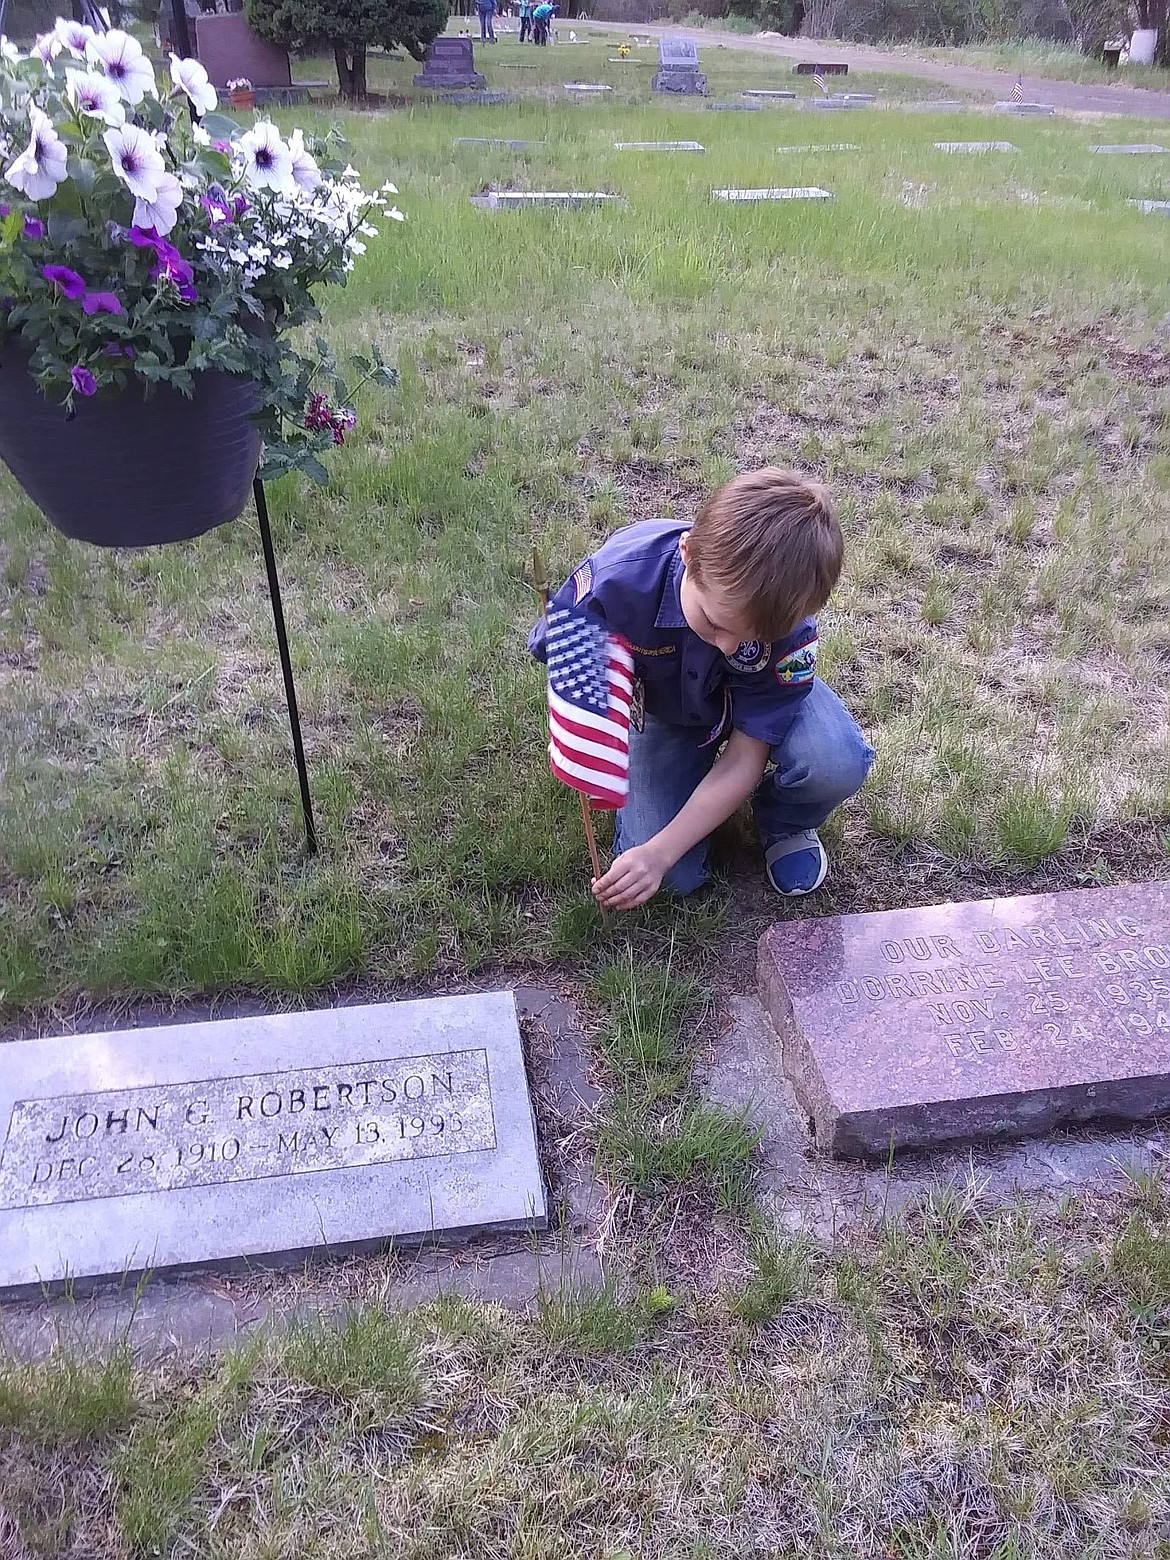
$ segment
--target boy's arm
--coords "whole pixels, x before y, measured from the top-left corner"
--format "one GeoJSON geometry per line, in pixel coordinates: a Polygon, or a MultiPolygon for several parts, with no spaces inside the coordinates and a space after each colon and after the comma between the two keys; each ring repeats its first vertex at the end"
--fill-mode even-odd
{"type": "Polygon", "coordinates": [[[763,775],[770,749],[769,744],[733,729],[724,750],[674,819],[645,843],[622,853],[603,877],[593,882],[593,893],[604,909],[632,909],[649,900],[658,890],[665,875],[685,853],[732,815],[754,790],[763,775]]]}

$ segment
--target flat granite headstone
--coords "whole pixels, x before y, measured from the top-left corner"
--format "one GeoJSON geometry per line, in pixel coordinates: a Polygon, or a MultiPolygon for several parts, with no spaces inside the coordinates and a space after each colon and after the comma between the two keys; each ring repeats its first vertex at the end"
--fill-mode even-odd
{"type": "Polygon", "coordinates": [[[982,153],[995,151],[1000,152],[1013,152],[1017,150],[1014,144],[1003,141],[967,141],[962,142],[941,142],[933,143],[935,148],[950,153],[982,153]]]}
{"type": "Polygon", "coordinates": [[[797,94],[790,91],[767,89],[745,89],[743,95],[749,97],[767,100],[796,100],[797,94]]]}
{"type": "Polygon", "coordinates": [[[413,77],[414,86],[437,89],[470,88],[483,88],[486,84],[485,77],[475,70],[472,40],[468,37],[441,37],[434,38],[429,47],[423,70],[413,77]]]}
{"type": "Polygon", "coordinates": [[[472,203],[489,210],[502,209],[518,209],[523,207],[549,205],[565,208],[575,208],[587,205],[617,201],[620,197],[612,193],[579,191],[491,191],[471,197],[472,203]]]}
{"type": "Polygon", "coordinates": [[[1105,155],[1123,155],[1164,154],[1168,149],[1161,145],[1154,143],[1132,143],[1134,144],[1096,145],[1090,145],[1088,149],[1091,153],[1105,155]]]}
{"type": "Polygon", "coordinates": [[[763,105],[758,103],[724,102],[707,102],[706,107],[710,111],[763,112],[763,105]]]}
{"type": "Polygon", "coordinates": [[[777,153],[789,155],[810,154],[822,152],[851,151],[857,151],[861,148],[855,143],[822,143],[820,144],[807,144],[777,147],[777,153]]]}
{"type": "Polygon", "coordinates": [[[833,193],[814,187],[782,187],[778,188],[740,189],[731,188],[714,190],[712,193],[715,198],[732,203],[786,200],[830,200],[834,198],[833,193]]]}
{"type": "Polygon", "coordinates": [[[0,1291],[158,1270],[297,1255],[488,1229],[545,1227],[546,1205],[513,995],[501,992],[0,1044],[0,1291]]]}
{"type": "Polygon", "coordinates": [[[795,74],[812,76],[819,73],[825,75],[838,74],[847,76],[849,68],[846,62],[809,62],[797,62],[793,68],[795,74]]]}
{"type": "Polygon", "coordinates": [[[533,141],[498,138],[456,137],[452,144],[456,146],[503,146],[513,149],[522,149],[532,145],[539,144],[533,141]]]}
{"type": "Polygon", "coordinates": [[[705,95],[707,88],[707,78],[699,69],[698,50],[693,39],[676,35],[666,35],[659,42],[658,71],[652,79],[652,91],[690,95],[705,95]]]}
{"type": "Polygon", "coordinates": [[[897,105],[904,111],[915,112],[954,112],[966,110],[970,105],[964,100],[924,100],[926,101],[910,102],[904,101],[897,105]]]}
{"type": "Polygon", "coordinates": [[[1147,214],[1159,213],[1164,214],[1170,213],[1170,200],[1144,199],[1126,201],[1128,205],[1132,206],[1147,214]]]}
{"type": "Polygon", "coordinates": [[[1049,116],[1055,114],[1055,107],[1049,104],[1007,101],[997,102],[994,106],[996,111],[1009,113],[1024,116],[1049,116]]]}
{"type": "Polygon", "coordinates": [[[620,150],[649,151],[663,151],[672,152],[681,151],[704,152],[705,148],[703,144],[696,141],[674,141],[672,142],[620,142],[614,143],[615,149],[620,150]]]}
{"type": "Polygon", "coordinates": [[[894,1148],[1039,1134],[1069,1123],[1145,1120],[1170,1110],[1170,882],[779,923],[765,933],[760,945],[760,991],[782,1042],[784,1071],[812,1120],[818,1146],[844,1158],[883,1159],[894,1148]]]}
{"type": "Polygon", "coordinates": [[[585,83],[563,83],[564,90],[577,93],[590,94],[610,92],[613,88],[607,84],[585,83]]]}

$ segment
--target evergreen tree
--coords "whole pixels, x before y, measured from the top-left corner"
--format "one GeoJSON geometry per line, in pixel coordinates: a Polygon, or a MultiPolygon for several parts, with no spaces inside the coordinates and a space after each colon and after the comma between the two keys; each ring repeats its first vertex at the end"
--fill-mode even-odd
{"type": "Polygon", "coordinates": [[[448,0],[245,0],[249,24],[261,36],[285,48],[305,52],[326,44],[333,50],[341,95],[349,100],[366,97],[366,51],[369,46],[402,47],[417,60],[424,60],[429,43],[444,30],[448,15],[448,0]]]}

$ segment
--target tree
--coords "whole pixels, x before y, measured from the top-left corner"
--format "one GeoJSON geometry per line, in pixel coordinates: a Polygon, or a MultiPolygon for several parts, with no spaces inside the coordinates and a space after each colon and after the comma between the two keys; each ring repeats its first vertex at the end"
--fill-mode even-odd
{"type": "Polygon", "coordinates": [[[358,100],[367,96],[366,51],[372,44],[386,48],[401,47],[417,60],[424,60],[429,44],[445,29],[448,15],[448,0],[245,0],[249,24],[261,36],[287,49],[308,52],[325,44],[333,49],[341,97],[358,100]]]}

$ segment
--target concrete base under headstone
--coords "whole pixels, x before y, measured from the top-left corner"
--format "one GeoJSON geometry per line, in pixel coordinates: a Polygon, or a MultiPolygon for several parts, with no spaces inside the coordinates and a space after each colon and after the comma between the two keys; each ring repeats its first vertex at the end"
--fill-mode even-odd
{"type": "Polygon", "coordinates": [[[818,1146],[840,1156],[881,1160],[893,1149],[1039,1134],[1069,1123],[1146,1120],[1170,1110],[1170,883],[1092,890],[786,923],[772,927],[760,942],[760,991],[781,1040],[783,1068],[814,1125],[818,1146]]]}
{"type": "Polygon", "coordinates": [[[546,1205],[513,995],[507,992],[11,1043],[0,1048],[0,1121],[7,1125],[0,1169],[0,1291],[154,1271],[289,1258],[490,1230],[544,1228],[546,1205]]]}

